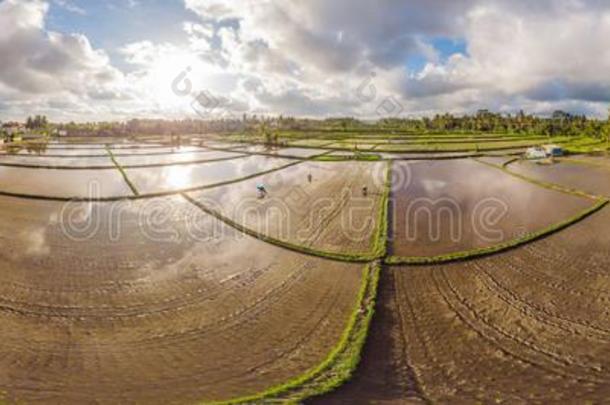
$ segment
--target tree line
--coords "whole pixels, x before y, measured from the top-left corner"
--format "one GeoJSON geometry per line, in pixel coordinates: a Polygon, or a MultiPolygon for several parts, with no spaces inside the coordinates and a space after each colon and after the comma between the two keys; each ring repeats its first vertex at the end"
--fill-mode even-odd
{"type": "Polygon", "coordinates": [[[348,117],[320,119],[299,118],[287,116],[268,116],[244,114],[239,117],[210,120],[186,119],[182,120],[134,119],[124,122],[104,122],[51,124],[46,116],[37,115],[26,119],[26,129],[52,129],[64,130],[71,136],[125,136],[141,134],[159,135],[221,133],[240,133],[246,135],[273,137],[279,131],[330,132],[373,132],[381,134],[465,133],[482,133],[563,136],[588,136],[594,138],[606,138],[610,131],[609,120],[602,120],[556,110],[551,117],[540,117],[520,111],[516,114],[501,114],[479,109],[477,113],[468,115],[438,114],[432,117],[412,118],[386,118],[375,121],[369,121],[348,117]]]}

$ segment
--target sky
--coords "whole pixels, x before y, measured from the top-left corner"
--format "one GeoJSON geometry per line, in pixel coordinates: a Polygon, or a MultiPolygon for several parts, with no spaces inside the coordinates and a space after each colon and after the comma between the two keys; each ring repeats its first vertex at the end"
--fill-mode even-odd
{"type": "Polygon", "coordinates": [[[253,0],[0,0],[0,120],[23,120],[27,115],[45,114],[55,121],[92,121],[125,120],[133,118],[201,119],[240,117],[244,114],[320,117],[352,116],[364,119],[376,119],[394,116],[417,117],[446,112],[462,114],[484,109],[513,114],[521,109],[540,115],[549,115],[556,109],[605,118],[610,102],[610,1],[601,0],[253,0]]]}

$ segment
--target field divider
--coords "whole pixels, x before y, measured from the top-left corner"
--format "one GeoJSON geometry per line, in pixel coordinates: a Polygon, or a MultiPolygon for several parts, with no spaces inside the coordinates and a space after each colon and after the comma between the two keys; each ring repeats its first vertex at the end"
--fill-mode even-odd
{"type": "MultiPolygon", "coordinates": [[[[60,154],[56,155],[52,154],[32,154],[30,155],[23,155],[32,158],[60,158],[64,159],[85,158],[96,158],[106,156],[102,154],[86,155],[72,155],[60,154]]],[[[116,153],[115,156],[121,157],[140,156],[144,157],[149,156],[160,156],[181,154],[198,153],[204,151],[194,151],[189,151],[163,152],[140,153],[136,154],[130,153],[116,153]]],[[[0,153],[0,156],[14,156],[14,153],[0,153]]]]}
{"type": "Polygon", "coordinates": [[[502,166],[503,169],[507,169],[508,167],[508,166],[521,160],[521,159],[522,158],[518,157],[516,158],[515,158],[503,163],[502,166]]]}
{"type": "Polygon", "coordinates": [[[511,162],[505,166],[500,166],[474,158],[473,160],[486,166],[494,168],[514,177],[515,177],[540,187],[560,192],[571,195],[585,198],[596,201],[606,198],[605,197],[598,195],[588,193],[584,191],[563,186],[554,183],[550,183],[532,178],[512,171],[508,169],[509,165],[518,161],[518,159],[511,162]]]}
{"type": "Polygon", "coordinates": [[[373,236],[373,254],[379,258],[383,258],[388,254],[389,210],[390,198],[392,189],[393,161],[388,161],[387,163],[384,182],[382,195],[377,212],[377,226],[376,231],[373,236]]]}
{"type": "Polygon", "coordinates": [[[423,257],[407,257],[391,256],[385,259],[385,264],[392,265],[428,265],[443,264],[468,260],[484,257],[508,251],[545,238],[572,226],[596,213],[608,205],[610,200],[601,197],[594,205],[566,220],[549,226],[541,230],[533,232],[529,232],[518,238],[489,247],[479,248],[467,251],[453,253],[435,256],[423,257]]]}
{"type": "Polygon", "coordinates": [[[121,174],[125,182],[131,190],[132,192],[135,196],[139,196],[139,193],[137,189],[133,183],[132,183],[124,169],[116,159],[112,151],[109,147],[106,147],[106,151],[116,168],[121,174]]]}
{"type": "MultiPolygon", "coordinates": [[[[231,148],[223,148],[208,146],[203,146],[204,148],[215,151],[229,152],[234,153],[238,153],[242,154],[246,156],[264,156],[284,159],[297,160],[312,160],[332,153],[336,151],[330,150],[326,151],[323,153],[312,156],[306,157],[291,155],[285,155],[277,154],[266,152],[253,152],[241,150],[239,147],[231,148]]],[[[314,149],[320,149],[324,150],[324,148],[311,148],[314,149]]],[[[251,144],[256,146],[260,144],[251,144]]],[[[299,147],[292,147],[295,148],[301,148],[299,147]]]]}
{"type": "Polygon", "coordinates": [[[208,403],[214,405],[229,405],[259,403],[299,403],[306,399],[319,396],[337,388],[350,379],[360,361],[361,353],[368,335],[370,324],[374,315],[381,267],[380,262],[374,262],[366,265],[363,271],[361,286],[356,300],[356,304],[339,341],[324,360],[317,366],[287,382],[257,394],[224,401],[208,403]]]}
{"type": "MultiPolygon", "coordinates": [[[[478,153],[500,151],[515,149],[525,149],[529,147],[540,145],[541,141],[535,142],[531,142],[524,140],[528,143],[523,142],[519,144],[515,145],[485,147],[485,145],[479,147],[450,149],[444,148],[408,148],[396,150],[392,149],[376,148],[379,146],[386,146],[387,144],[374,145],[376,147],[361,150],[361,152],[372,153],[420,153],[424,154],[443,153],[478,153]]],[[[331,142],[323,145],[299,145],[289,144],[285,147],[291,147],[307,149],[324,149],[332,151],[346,151],[350,152],[354,149],[349,146],[339,147],[341,146],[329,146],[338,142],[331,142]]],[[[252,145],[265,145],[261,142],[235,141],[240,143],[252,145]]],[[[207,146],[203,146],[210,149],[223,150],[207,146]]],[[[426,145],[423,141],[420,145],[426,145]]],[[[476,142],[464,142],[473,144],[476,142]]],[[[418,145],[415,142],[412,146],[418,145]]],[[[559,139],[556,143],[561,143],[559,139]]],[[[238,147],[234,149],[239,150],[238,147]]],[[[224,149],[227,150],[233,150],[231,149],[224,149]]],[[[517,144],[519,141],[515,141],[517,144]]],[[[454,142],[458,144],[459,142],[454,142]]]]}
{"type": "MultiPolygon", "coordinates": [[[[181,166],[195,164],[202,164],[218,162],[235,160],[243,158],[248,155],[244,155],[229,157],[203,160],[185,161],[166,163],[136,164],[137,165],[121,165],[125,169],[130,169],[153,168],[160,167],[181,166]]],[[[39,165],[15,163],[8,163],[0,162],[0,166],[34,169],[63,170],[112,170],[116,169],[116,165],[108,166],[72,166],[50,165],[39,165]]],[[[77,159],[81,157],[75,155],[74,158],[77,159]]],[[[96,157],[107,157],[104,155],[100,155],[96,157]]],[[[141,155],[129,155],[136,157],[141,155]]]]}
{"type": "Polygon", "coordinates": [[[270,244],[295,252],[341,262],[367,263],[380,258],[375,253],[371,254],[360,254],[338,253],[323,251],[285,241],[269,236],[249,228],[223,215],[219,212],[208,207],[187,194],[182,192],[182,197],[195,206],[207,214],[212,216],[229,226],[242,233],[270,244]]]}

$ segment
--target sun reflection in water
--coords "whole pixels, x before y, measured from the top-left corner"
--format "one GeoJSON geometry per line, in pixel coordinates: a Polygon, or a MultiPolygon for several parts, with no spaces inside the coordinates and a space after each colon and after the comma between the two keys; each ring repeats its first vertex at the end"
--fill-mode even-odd
{"type": "Polygon", "coordinates": [[[174,166],[167,169],[166,176],[166,182],[171,186],[175,188],[185,188],[191,184],[192,169],[184,166],[174,166]]]}

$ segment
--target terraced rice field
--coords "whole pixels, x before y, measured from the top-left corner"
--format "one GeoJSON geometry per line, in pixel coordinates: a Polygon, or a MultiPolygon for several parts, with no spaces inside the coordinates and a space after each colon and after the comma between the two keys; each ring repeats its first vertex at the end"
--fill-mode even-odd
{"type": "Polygon", "coordinates": [[[176,166],[166,166],[162,167],[126,169],[127,176],[142,194],[149,194],[170,192],[203,187],[226,182],[283,167],[295,162],[289,160],[262,156],[250,156],[235,160],[176,166]]]}
{"type": "Polygon", "coordinates": [[[362,265],[333,262],[292,253],[240,235],[178,199],[118,204],[104,203],[71,207],[70,214],[95,215],[101,228],[90,240],[83,223],[83,232],[65,235],[61,228],[62,203],[24,201],[2,197],[0,204],[3,253],[0,259],[0,387],[16,400],[48,403],[117,402],[160,403],[226,399],[252,394],[286,381],[319,364],[337,342],[356,303],[362,270],[362,265]],[[169,208],[173,211],[163,227],[141,228],[142,217],[154,221],[169,208]],[[121,212],[120,230],[108,219],[121,212]]]}
{"type": "Polygon", "coordinates": [[[122,197],[131,195],[131,191],[117,170],[73,170],[59,171],[51,169],[20,168],[0,166],[0,177],[1,191],[4,193],[33,196],[47,196],[53,198],[61,198],[65,199],[76,198],[122,197]]]}
{"type": "Polygon", "coordinates": [[[395,162],[393,168],[396,183],[392,192],[393,209],[392,234],[392,254],[396,256],[436,256],[487,247],[518,238],[526,233],[540,230],[571,217],[593,204],[591,200],[539,187],[472,160],[449,160],[442,161],[395,162]]]}
{"type": "Polygon", "coordinates": [[[519,161],[509,165],[508,169],[513,172],[546,182],[560,185],[569,188],[581,190],[592,194],[610,196],[610,168],[601,165],[574,163],[567,161],[549,165],[535,163],[527,161],[519,161]]]}
{"type": "Polygon", "coordinates": [[[232,401],[239,403],[394,404],[405,403],[605,403],[610,394],[610,208],[603,200],[564,189],[571,188],[610,197],[610,167],[604,158],[581,157],[549,167],[515,162],[505,172],[501,166],[513,158],[500,151],[476,161],[458,153],[380,154],[386,161],[358,161],[362,156],[324,148],[332,143],[361,142],[377,147],[431,144],[530,142],[525,139],[501,139],[493,135],[400,137],[384,144],[377,135],[326,138],[290,141],[291,147],[277,149],[194,137],[185,141],[195,146],[171,147],[152,136],[139,143],[107,139],[54,143],[30,152],[0,155],[0,403],[116,403],[187,404],[232,401]],[[328,152],[350,160],[323,161],[310,159],[328,152]],[[427,265],[396,259],[421,258],[427,265]],[[262,183],[268,192],[262,198],[256,188],[262,183]],[[546,183],[563,184],[563,191],[546,183]]]}
{"type": "Polygon", "coordinates": [[[379,225],[378,214],[379,205],[382,199],[386,167],[386,163],[346,162],[329,163],[325,162],[305,162],[259,178],[191,194],[194,199],[227,217],[257,232],[298,245],[323,251],[343,253],[367,253],[373,250],[375,231],[379,225]],[[262,183],[269,192],[268,198],[260,199],[255,186],[262,183]],[[369,188],[366,197],[362,192],[362,187],[369,188]]]}
{"type": "Polygon", "coordinates": [[[362,363],[352,382],[318,403],[495,403],[605,403],[610,393],[610,313],[607,308],[610,297],[610,239],[606,231],[610,225],[610,209],[605,209],[597,215],[553,236],[514,251],[485,259],[440,266],[386,267],[380,286],[379,305],[362,363]]]}

